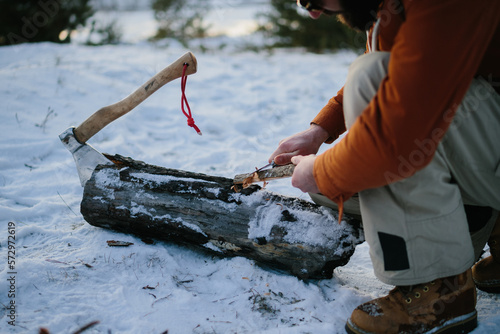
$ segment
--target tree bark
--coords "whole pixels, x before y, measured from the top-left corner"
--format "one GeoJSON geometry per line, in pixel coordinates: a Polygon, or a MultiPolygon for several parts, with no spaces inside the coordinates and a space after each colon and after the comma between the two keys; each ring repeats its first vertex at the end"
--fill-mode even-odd
{"type": "Polygon", "coordinates": [[[259,264],[290,273],[304,279],[331,278],[335,267],[345,265],[353,253],[356,245],[364,241],[359,221],[344,214],[344,220],[340,225],[336,220],[338,213],[330,209],[324,208],[307,201],[272,193],[256,185],[252,185],[238,192],[233,189],[233,179],[164,168],[116,155],[108,156],[116,165],[99,165],[85,186],[81,207],[81,211],[86,221],[93,225],[135,235],[141,237],[191,246],[223,257],[240,256],[255,260],[259,264]]]}

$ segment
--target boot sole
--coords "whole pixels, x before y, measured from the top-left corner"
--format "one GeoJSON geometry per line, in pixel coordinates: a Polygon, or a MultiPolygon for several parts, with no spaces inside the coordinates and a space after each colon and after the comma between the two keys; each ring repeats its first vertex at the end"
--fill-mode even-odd
{"type": "Polygon", "coordinates": [[[500,293],[500,285],[498,281],[496,281],[491,283],[485,282],[479,282],[481,283],[475,282],[477,288],[485,292],[492,293],[500,293]]]}
{"type": "MultiPolygon", "coordinates": [[[[477,326],[477,311],[452,319],[448,321],[441,326],[434,328],[429,331],[425,332],[418,332],[418,334],[465,334],[470,332],[474,330],[477,326]]],[[[377,334],[362,330],[352,323],[350,319],[346,323],[345,329],[348,334],[377,334]]]]}

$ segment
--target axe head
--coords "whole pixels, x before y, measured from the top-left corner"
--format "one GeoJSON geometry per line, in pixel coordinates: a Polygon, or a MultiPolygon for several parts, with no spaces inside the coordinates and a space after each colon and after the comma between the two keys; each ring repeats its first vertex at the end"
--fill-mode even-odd
{"type": "Polygon", "coordinates": [[[83,144],[77,140],[74,134],[74,127],[71,127],[59,135],[59,137],[64,146],[71,152],[75,161],[82,188],[90,178],[97,165],[104,164],[113,164],[110,160],[96,150],[91,146],[85,143],[83,144]]]}

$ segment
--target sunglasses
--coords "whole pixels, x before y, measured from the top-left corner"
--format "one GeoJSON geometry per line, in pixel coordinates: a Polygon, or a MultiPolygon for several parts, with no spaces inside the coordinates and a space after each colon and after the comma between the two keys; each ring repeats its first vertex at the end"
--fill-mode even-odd
{"type": "Polygon", "coordinates": [[[324,9],[322,6],[317,4],[317,1],[311,0],[297,0],[297,4],[298,6],[303,8],[310,12],[314,12],[319,11],[326,15],[333,15],[338,14],[343,12],[341,11],[333,11],[324,9]]]}

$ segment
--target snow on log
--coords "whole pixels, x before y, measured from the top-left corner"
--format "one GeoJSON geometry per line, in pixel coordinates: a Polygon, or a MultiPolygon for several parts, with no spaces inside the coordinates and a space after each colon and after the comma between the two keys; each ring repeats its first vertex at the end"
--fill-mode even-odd
{"type": "Polygon", "coordinates": [[[359,221],[345,215],[341,225],[337,221],[338,213],[334,211],[297,198],[283,196],[252,185],[238,192],[233,189],[233,179],[159,167],[116,155],[108,156],[116,165],[101,165],[97,167],[84,189],[81,211],[86,221],[92,225],[132,234],[144,238],[148,238],[195,247],[223,257],[240,256],[255,260],[259,264],[287,272],[304,279],[332,278],[334,267],[345,265],[354,252],[355,246],[364,240],[359,221]]]}

